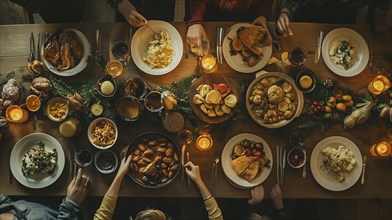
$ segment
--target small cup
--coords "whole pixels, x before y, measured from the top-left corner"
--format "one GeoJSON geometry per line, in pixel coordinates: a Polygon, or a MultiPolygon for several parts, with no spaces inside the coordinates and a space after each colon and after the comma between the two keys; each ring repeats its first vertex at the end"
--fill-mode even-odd
{"type": "Polygon", "coordinates": [[[120,118],[125,121],[134,121],[138,120],[142,112],[142,106],[138,98],[131,96],[127,96],[120,98],[116,103],[116,111],[120,118]]]}
{"type": "Polygon", "coordinates": [[[90,165],[93,159],[93,156],[90,150],[86,149],[82,149],[77,152],[76,152],[75,156],[75,160],[76,164],[80,167],[86,167],[90,165]]]}
{"type": "Polygon", "coordinates": [[[96,167],[98,171],[104,174],[108,174],[111,173],[117,169],[118,163],[118,159],[117,157],[112,151],[108,150],[100,150],[95,154],[94,161],[96,167]]]}
{"type": "Polygon", "coordinates": [[[102,77],[97,81],[96,87],[100,95],[104,97],[113,97],[117,90],[117,84],[115,80],[110,76],[107,75],[102,77]],[[110,94],[107,90],[107,89],[112,90],[110,94]],[[109,88],[112,86],[113,86],[113,88],[109,88]]]}
{"type": "Polygon", "coordinates": [[[305,145],[304,140],[304,139],[303,135],[299,132],[294,132],[290,134],[289,139],[289,143],[291,147],[297,148],[301,148],[305,145]]]}
{"type": "Polygon", "coordinates": [[[126,81],[125,86],[125,94],[128,96],[133,96],[137,98],[142,99],[147,93],[148,86],[147,85],[141,78],[130,78],[126,81]]]}
{"type": "Polygon", "coordinates": [[[304,165],[306,161],[306,156],[303,150],[299,148],[292,148],[288,153],[287,157],[287,161],[290,166],[294,168],[301,168],[299,167],[305,166],[304,165]]]}
{"type": "Polygon", "coordinates": [[[157,91],[150,91],[145,97],[144,101],[144,105],[147,110],[151,112],[159,112],[164,108],[161,101],[161,93],[157,91]]]}
{"type": "Polygon", "coordinates": [[[127,43],[123,41],[118,41],[112,46],[111,51],[113,56],[120,61],[125,61],[126,59],[129,54],[129,47],[127,43]]]}
{"type": "Polygon", "coordinates": [[[212,73],[216,71],[217,69],[217,62],[214,56],[210,55],[206,55],[202,57],[201,61],[201,65],[204,73],[212,73]]]}
{"type": "Polygon", "coordinates": [[[123,66],[121,62],[117,60],[110,60],[106,65],[106,70],[109,75],[113,77],[118,77],[118,76],[122,75],[124,67],[123,66]]]}
{"type": "Polygon", "coordinates": [[[301,47],[295,47],[289,51],[288,57],[290,62],[294,65],[300,66],[304,64],[306,62],[307,58],[307,50],[305,48],[301,47]]]}

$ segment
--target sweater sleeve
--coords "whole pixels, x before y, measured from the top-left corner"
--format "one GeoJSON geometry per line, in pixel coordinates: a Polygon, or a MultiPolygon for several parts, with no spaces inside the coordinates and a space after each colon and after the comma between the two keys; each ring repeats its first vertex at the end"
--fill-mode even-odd
{"type": "Polygon", "coordinates": [[[99,208],[94,215],[94,220],[111,220],[112,218],[118,197],[118,196],[111,197],[107,195],[105,195],[101,204],[99,208]]]}
{"type": "Polygon", "coordinates": [[[59,220],[75,220],[79,219],[81,211],[81,210],[80,206],[71,200],[64,198],[59,208],[59,214],[57,218],[59,220]]]}
{"type": "Polygon", "coordinates": [[[216,198],[211,197],[205,201],[204,202],[206,209],[208,213],[208,216],[209,220],[222,220],[223,218],[222,213],[215,199],[216,198]]]}
{"type": "Polygon", "coordinates": [[[203,24],[204,20],[204,13],[206,8],[207,0],[190,0],[190,20],[189,20],[187,25],[188,27],[194,24],[203,24]]]}

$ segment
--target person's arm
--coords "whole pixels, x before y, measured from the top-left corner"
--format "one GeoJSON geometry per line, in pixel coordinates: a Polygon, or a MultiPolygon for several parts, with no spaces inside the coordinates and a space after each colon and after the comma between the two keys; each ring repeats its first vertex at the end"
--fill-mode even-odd
{"type": "Polygon", "coordinates": [[[67,189],[67,194],[66,198],[64,198],[59,208],[59,214],[57,218],[58,219],[68,219],[66,220],[73,219],[79,219],[80,214],[81,210],[80,206],[88,195],[89,185],[89,178],[84,175],[82,175],[82,170],[80,167],[77,174],[70,183],[67,189]]]}
{"type": "Polygon", "coordinates": [[[275,214],[277,219],[289,219],[287,211],[284,206],[283,199],[282,191],[280,186],[277,184],[275,184],[270,193],[271,198],[273,201],[273,202],[275,209],[275,214]]]}
{"type": "MultiPolygon", "coordinates": [[[[133,4],[128,0],[114,0],[115,1],[117,1],[118,5],[118,9],[119,11],[124,17],[131,26],[135,27],[139,27],[144,25],[147,21],[147,19],[137,11],[133,4]]],[[[113,1],[113,0],[109,0],[112,1],[113,1]]]]}
{"type": "Polygon", "coordinates": [[[204,22],[204,13],[206,8],[207,0],[190,0],[190,18],[187,25],[188,27],[193,25],[196,24],[203,24],[204,22]]]}
{"type": "Polygon", "coordinates": [[[199,166],[194,165],[192,162],[188,162],[185,166],[186,168],[185,170],[188,176],[194,181],[198,188],[204,201],[208,214],[209,219],[212,220],[219,220],[223,219],[221,210],[220,209],[216,201],[212,196],[210,192],[203,181],[200,174],[200,170],[199,166]]]}
{"type": "Polygon", "coordinates": [[[120,167],[117,174],[114,179],[111,185],[106,193],[102,202],[99,208],[96,212],[94,216],[94,220],[98,220],[105,219],[109,220],[112,219],[118,196],[123,178],[126,174],[128,171],[130,165],[131,159],[131,157],[126,158],[128,159],[124,158],[122,159],[120,167]]]}

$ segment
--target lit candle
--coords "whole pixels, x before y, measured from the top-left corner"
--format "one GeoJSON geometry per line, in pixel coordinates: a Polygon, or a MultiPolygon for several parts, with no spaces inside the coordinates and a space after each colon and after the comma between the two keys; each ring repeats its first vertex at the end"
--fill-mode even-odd
{"type": "Polygon", "coordinates": [[[9,121],[13,122],[17,122],[23,119],[24,115],[24,113],[22,109],[18,106],[16,105],[12,105],[8,107],[6,111],[6,116],[9,121]]]}
{"type": "Polygon", "coordinates": [[[377,144],[374,144],[370,149],[370,151],[371,155],[376,157],[378,156],[383,157],[387,157],[391,155],[392,151],[392,147],[390,143],[384,141],[377,144]]]}
{"type": "Polygon", "coordinates": [[[203,71],[206,73],[211,73],[215,71],[216,69],[216,59],[211,55],[205,55],[204,57],[203,55],[202,62],[201,60],[203,71]]]}
{"type": "Polygon", "coordinates": [[[387,77],[383,75],[378,75],[369,83],[368,88],[368,89],[372,94],[377,95],[381,94],[381,93],[386,91],[387,90],[391,87],[391,83],[387,77]]]}
{"type": "Polygon", "coordinates": [[[205,151],[211,148],[213,144],[213,141],[210,135],[211,134],[205,133],[203,134],[202,134],[197,138],[196,145],[199,150],[204,151],[205,151]]]}

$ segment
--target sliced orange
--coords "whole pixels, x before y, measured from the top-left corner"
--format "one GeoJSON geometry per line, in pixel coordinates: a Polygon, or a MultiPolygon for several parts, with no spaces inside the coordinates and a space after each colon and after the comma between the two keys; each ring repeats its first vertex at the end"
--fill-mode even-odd
{"type": "Polygon", "coordinates": [[[41,102],[38,96],[34,95],[31,95],[26,98],[26,105],[27,109],[31,111],[31,112],[35,112],[38,111],[41,106],[41,102]]]}

